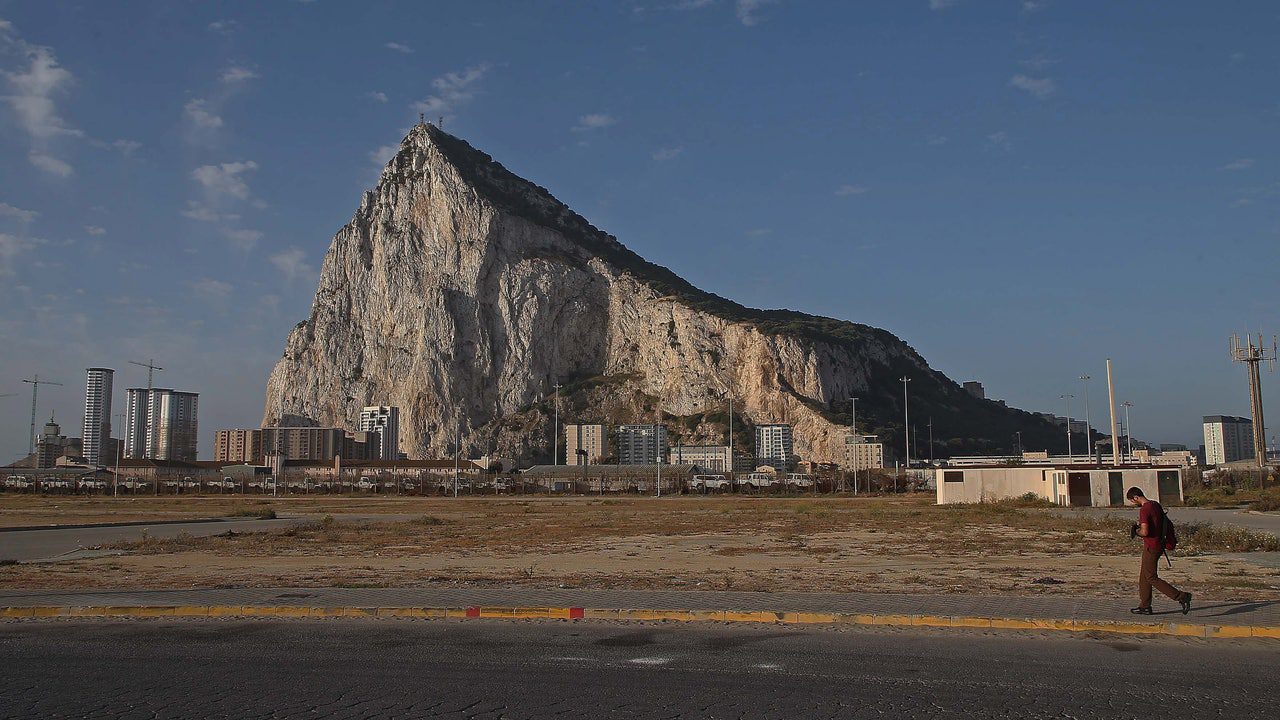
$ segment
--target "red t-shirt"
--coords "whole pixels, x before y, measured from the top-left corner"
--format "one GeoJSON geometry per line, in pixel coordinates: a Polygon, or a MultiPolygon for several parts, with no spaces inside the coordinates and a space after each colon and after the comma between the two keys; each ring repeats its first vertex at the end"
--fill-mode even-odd
{"type": "Polygon", "coordinates": [[[1163,519],[1163,511],[1161,505],[1154,501],[1149,500],[1140,507],[1139,516],[1139,523],[1146,523],[1148,535],[1143,538],[1145,548],[1153,550],[1163,550],[1163,544],[1161,540],[1161,535],[1163,519]]]}

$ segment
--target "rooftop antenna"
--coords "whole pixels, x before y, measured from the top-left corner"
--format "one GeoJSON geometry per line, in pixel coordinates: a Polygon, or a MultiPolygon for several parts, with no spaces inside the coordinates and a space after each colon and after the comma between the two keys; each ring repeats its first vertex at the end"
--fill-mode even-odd
{"type": "Polygon", "coordinates": [[[1233,334],[1229,342],[1233,361],[1246,364],[1249,377],[1251,414],[1253,422],[1253,442],[1256,462],[1259,467],[1266,468],[1265,424],[1264,419],[1260,375],[1260,365],[1265,362],[1269,371],[1274,371],[1277,354],[1277,341],[1274,335],[1271,349],[1264,346],[1264,336],[1258,333],[1256,346],[1252,337],[1246,333],[1244,345],[1238,335],[1233,334]]]}
{"type": "Polygon", "coordinates": [[[438,127],[439,129],[443,129],[443,125],[444,117],[439,115],[438,120],[438,127]]]}
{"type": "Polygon", "coordinates": [[[35,440],[36,414],[38,387],[43,384],[48,385],[62,386],[62,383],[45,380],[40,380],[38,374],[33,376],[33,379],[24,379],[21,381],[32,385],[32,405],[29,438],[29,446],[28,455],[34,454],[35,450],[34,444],[35,440]]]}
{"type": "Polygon", "coordinates": [[[420,112],[419,116],[421,125],[425,125],[425,120],[424,115],[425,114],[420,112]]]}
{"type": "MultiPolygon", "coordinates": [[[[163,371],[164,368],[154,365],[154,359],[149,359],[146,363],[135,361],[129,361],[129,363],[148,369],[148,377],[146,403],[147,401],[145,431],[145,442],[144,457],[151,459],[153,439],[152,429],[153,401],[153,379],[155,371],[163,371]]],[[[158,495],[159,487],[158,480],[156,490],[158,495]]]]}

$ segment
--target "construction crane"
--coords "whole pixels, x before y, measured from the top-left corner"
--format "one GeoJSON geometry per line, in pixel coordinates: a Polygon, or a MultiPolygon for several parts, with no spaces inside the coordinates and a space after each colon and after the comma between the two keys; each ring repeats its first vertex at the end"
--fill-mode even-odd
{"type": "Polygon", "coordinates": [[[62,386],[63,383],[45,380],[41,380],[37,374],[31,379],[24,379],[21,381],[32,385],[32,401],[30,425],[28,454],[33,455],[35,451],[35,435],[38,389],[39,385],[47,385],[62,386]]]}
{"type": "MultiPolygon", "coordinates": [[[[164,371],[164,368],[154,365],[154,359],[149,359],[145,363],[137,361],[128,361],[129,363],[148,369],[148,377],[146,401],[146,414],[143,456],[149,459],[152,455],[152,396],[154,371],[164,371]]],[[[158,482],[157,484],[157,495],[158,493],[158,482]]]]}

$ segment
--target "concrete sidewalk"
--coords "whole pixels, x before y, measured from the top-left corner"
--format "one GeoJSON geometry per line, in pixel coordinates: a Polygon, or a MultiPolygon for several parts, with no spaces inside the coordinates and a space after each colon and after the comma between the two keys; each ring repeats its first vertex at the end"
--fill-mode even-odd
{"type": "Polygon", "coordinates": [[[609,619],[919,626],[1083,631],[1216,637],[1262,637],[1280,639],[1280,601],[1252,602],[1220,602],[1198,599],[1190,615],[1183,616],[1174,604],[1158,596],[1155,616],[1136,616],[1127,612],[1132,603],[1124,600],[1052,596],[1018,597],[852,593],[771,593],[719,591],[660,591],[504,588],[247,588],[139,591],[38,591],[0,590],[0,618],[68,616],[197,616],[359,617],[378,616],[420,617],[609,619]]]}

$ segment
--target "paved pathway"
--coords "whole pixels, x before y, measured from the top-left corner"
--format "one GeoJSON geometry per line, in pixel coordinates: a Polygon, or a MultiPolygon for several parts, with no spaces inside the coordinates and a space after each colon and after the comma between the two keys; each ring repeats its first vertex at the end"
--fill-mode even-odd
{"type": "MultiPolygon", "coordinates": [[[[1244,510],[1189,507],[1171,507],[1166,509],[1172,521],[1176,524],[1229,524],[1280,536],[1280,512],[1255,512],[1244,510]]],[[[1108,516],[1131,517],[1136,521],[1138,509],[1131,507],[1091,507],[1087,508],[1054,509],[1049,512],[1068,514],[1083,514],[1095,516],[1108,516]]]]}

